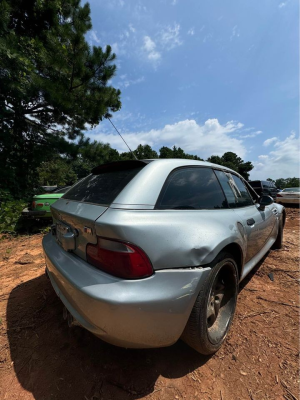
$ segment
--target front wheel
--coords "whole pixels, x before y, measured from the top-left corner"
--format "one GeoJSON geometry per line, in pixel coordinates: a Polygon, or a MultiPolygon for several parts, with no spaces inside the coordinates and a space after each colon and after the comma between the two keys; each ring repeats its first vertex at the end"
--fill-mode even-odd
{"type": "Polygon", "coordinates": [[[189,319],[181,338],[189,345],[201,354],[207,355],[215,353],[220,348],[226,337],[232,322],[236,306],[239,282],[237,264],[230,254],[226,253],[221,253],[218,257],[204,285],[197,298],[189,319]]]}

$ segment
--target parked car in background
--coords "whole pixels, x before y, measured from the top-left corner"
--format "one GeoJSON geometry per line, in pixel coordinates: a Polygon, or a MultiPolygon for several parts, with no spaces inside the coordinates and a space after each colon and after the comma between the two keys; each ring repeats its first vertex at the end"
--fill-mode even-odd
{"type": "Polygon", "coordinates": [[[217,351],[225,339],[235,312],[239,283],[272,247],[281,248],[286,210],[269,196],[259,197],[241,176],[228,168],[206,162],[176,159],[160,159],[113,162],[94,168],[91,174],[76,184],[51,206],[53,218],[52,232],[42,239],[46,262],[46,272],[57,294],[65,306],[64,315],[68,320],[69,325],[78,324],[109,343],[128,348],[143,348],[169,346],[176,342],[180,337],[201,354],[211,354],[217,351]]]}
{"type": "Polygon", "coordinates": [[[300,189],[299,187],[295,187],[293,188],[286,188],[281,191],[282,192],[277,193],[276,200],[277,203],[282,204],[300,204],[300,189]]]}
{"type": "Polygon", "coordinates": [[[41,188],[42,188],[44,192],[48,193],[49,192],[54,192],[54,191],[59,189],[60,188],[56,185],[54,186],[41,186],[41,188]]]}
{"type": "Polygon", "coordinates": [[[254,181],[250,181],[248,182],[250,185],[256,192],[259,196],[265,195],[269,195],[270,196],[274,199],[276,199],[276,197],[278,190],[276,186],[273,182],[268,181],[264,181],[256,180],[254,181]]]}
{"type": "Polygon", "coordinates": [[[22,217],[41,218],[49,218],[52,216],[51,213],[50,206],[54,203],[66,193],[70,186],[63,187],[57,188],[53,191],[45,194],[34,195],[32,202],[29,207],[25,208],[22,213],[22,217]]]}

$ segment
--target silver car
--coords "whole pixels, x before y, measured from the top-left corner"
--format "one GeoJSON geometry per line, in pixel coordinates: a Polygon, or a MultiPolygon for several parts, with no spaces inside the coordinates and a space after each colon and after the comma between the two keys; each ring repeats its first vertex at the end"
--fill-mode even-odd
{"type": "Polygon", "coordinates": [[[47,267],[46,271],[57,294],[65,306],[65,312],[70,324],[78,324],[109,343],[128,348],[143,348],[169,346],[181,338],[201,354],[212,354],[219,349],[230,327],[235,311],[239,283],[271,248],[281,248],[285,218],[285,209],[268,196],[259,197],[241,176],[228,168],[206,162],[178,159],[160,159],[154,160],[124,161],[101,165],[93,170],[91,174],[76,184],[51,207],[54,223],[51,233],[44,237],[43,244],[47,267]]]}
{"type": "Polygon", "coordinates": [[[300,203],[300,188],[298,187],[294,187],[292,188],[286,188],[279,192],[276,197],[276,202],[280,204],[295,204],[299,205],[300,203]]]}

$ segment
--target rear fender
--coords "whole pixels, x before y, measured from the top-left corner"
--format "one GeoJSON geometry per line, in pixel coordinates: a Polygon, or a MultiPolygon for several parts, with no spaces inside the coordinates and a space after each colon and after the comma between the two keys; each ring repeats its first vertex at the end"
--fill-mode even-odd
{"type": "Polygon", "coordinates": [[[109,209],[95,222],[96,235],[130,242],[142,248],[150,259],[155,270],[171,268],[198,267],[212,262],[222,249],[235,242],[242,250],[242,254],[246,254],[246,241],[242,225],[234,222],[235,215],[232,210],[137,210],[109,209]]]}

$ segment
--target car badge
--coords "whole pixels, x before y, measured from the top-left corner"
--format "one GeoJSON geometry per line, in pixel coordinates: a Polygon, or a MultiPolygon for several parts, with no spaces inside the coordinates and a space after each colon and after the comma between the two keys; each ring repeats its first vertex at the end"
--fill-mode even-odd
{"type": "Polygon", "coordinates": [[[92,229],[89,227],[84,227],[84,232],[88,234],[92,234],[92,229]]]}

